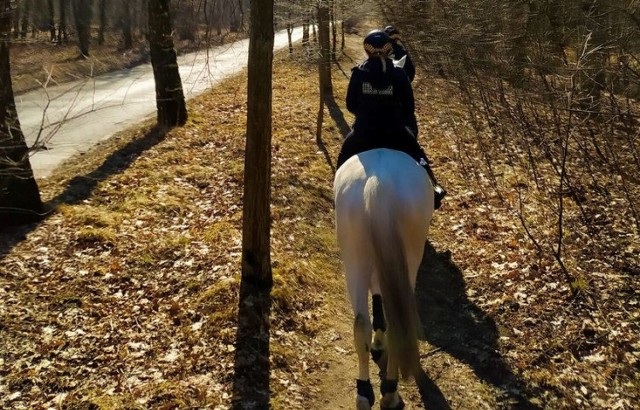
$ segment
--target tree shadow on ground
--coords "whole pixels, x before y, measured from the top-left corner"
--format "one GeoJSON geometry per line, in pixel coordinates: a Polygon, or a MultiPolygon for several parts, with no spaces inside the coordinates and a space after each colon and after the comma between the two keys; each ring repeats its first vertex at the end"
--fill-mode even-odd
{"type": "MultiPolygon", "coordinates": [[[[350,75],[343,69],[338,60],[333,60],[334,63],[338,68],[341,72],[344,77],[346,78],[350,78],[350,75]]],[[[353,63],[353,60],[345,54],[343,55],[347,56],[353,63]]]]}
{"type": "MultiPolygon", "coordinates": [[[[320,99],[320,104],[316,124],[316,142],[319,149],[324,155],[327,162],[335,175],[336,170],[330,155],[322,138],[322,127],[324,119],[324,106],[326,106],[332,119],[334,120],[342,138],[345,139],[352,129],[345,118],[340,106],[338,105],[332,92],[328,92],[323,94],[320,99]]],[[[343,70],[338,61],[332,61],[341,71],[345,77],[349,77],[343,70]]]]}
{"type": "Polygon", "coordinates": [[[270,367],[269,361],[270,351],[270,315],[271,305],[270,288],[255,286],[243,280],[240,291],[238,319],[238,327],[236,336],[232,407],[234,409],[269,409],[270,387],[269,383],[270,367]]]}
{"type": "Polygon", "coordinates": [[[316,142],[318,147],[325,157],[327,163],[332,170],[333,174],[335,174],[336,170],[335,166],[332,161],[331,156],[322,138],[322,127],[324,119],[324,107],[326,104],[331,117],[335,121],[343,140],[348,135],[351,129],[346,120],[332,93],[327,93],[320,101],[316,124],[316,142]]]}
{"type": "Polygon", "coordinates": [[[343,50],[342,53],[342,55],[348,59],[351,63],[355,63],[357,61],[352,57],[347,53],[347,52],[343,50]]]}
{"type": "Polygon", "coordinates": [[[464,279],[461,271],[453,262],[449,251],[439,253],[427,241],[422,262],[418,274],[416,286],[416,298],[425,340],[439,349],[446,352],[470,366],[479,378],[499,389],[504,397],[499,398],[500,403],[511,409],[533,409],[538,408],[530,402],[523,384],[514,374],[500,354],[498,342],[499,334],[495,321],[466,297],[464,279]]]}
{"type": "MultiPolygon", "coordinates": [[[[131,141],[123,147],[109,155],[99,167],[85,175],[75,177],[69,181],[64,191],[44,204],[45,209],[53,210],[60,205],[65,204],[71,205],[80,203],[90,197],[93,191],[100,182],[127,169],[142,153],[159,143],[165,136],[167,129],[159,126],[155,126],[146,132],[144,136],[131,141]]],[[[55,212],[49,211],[46,217],[37,222],[21,226],[5,227],[0,227],[0,262],[18,244],[26,239],[27,235],[38,227],[46,218],[55,212]]]]}
{"type": "Polygon", "coordinates": [[[324,99],[321,95],[319,102],[319,106],[316,123],[316,143],[318,147],[323,154],[327,163],[331,169],[333,174],[335,174],[336,170],[332,160],[329,152],[322,138],[322,131],[324,119],[324,99]]]}
{"type": "Polygon", "coordinates": [[[343,139],[350,133],[351,129],[350,125],[347,122],[342,111],[335,100],[333,94],[329,94],[324,96],[324,103],[327,107],[331,117],[334,120],[343,139]]]}

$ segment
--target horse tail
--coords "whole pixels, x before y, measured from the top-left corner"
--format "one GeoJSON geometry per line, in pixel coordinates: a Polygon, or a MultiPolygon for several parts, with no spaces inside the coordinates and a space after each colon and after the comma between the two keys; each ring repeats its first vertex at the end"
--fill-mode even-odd
{"type": "Polygon", "coordinates": [[[371,236],[375,267],[380,285],[384,310],[387,321],[387,341],[389,352],[389,357],[394,357],[398,360],[397,364],[403,376],[408,377],[415,376],[419,367],[419,359],[418,340],[420,323],[413,289],[411,285],[407,261],[407,252],[404,238],[400,231],[398,220],[403,214],[403,210],[398,208],[399,201],[393,200],[394,192],[392,183],[386,184],[374,179],[369,181],[373,186],[367,187],[369,203],[371,236]],[[392,188],[387,191],[386,187],[392,188]]]}

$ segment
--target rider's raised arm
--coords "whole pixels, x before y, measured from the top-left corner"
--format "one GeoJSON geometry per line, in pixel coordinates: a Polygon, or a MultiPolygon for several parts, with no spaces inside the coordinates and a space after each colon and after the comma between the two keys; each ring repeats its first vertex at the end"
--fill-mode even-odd
{"type": "Polygon", "coordinates": [[[409,55],[408,52],[402,43],[400,33],[393,25],[389,25],[385,27],[384,31],[390,38],[392,42],[393,49],[394,59],[398,60],[406,56],[406,60],[403,66],[404,71],[408,77],[411,83],[415,77],[415,67],[412,60],[409,55]]]}
{"type": "Polygon", "coordinates": [[[415,67],[409,54],[407,52],[406,56],[406,60],[403,68],[411,83],[414,80],[415,76],[415,67]]]}

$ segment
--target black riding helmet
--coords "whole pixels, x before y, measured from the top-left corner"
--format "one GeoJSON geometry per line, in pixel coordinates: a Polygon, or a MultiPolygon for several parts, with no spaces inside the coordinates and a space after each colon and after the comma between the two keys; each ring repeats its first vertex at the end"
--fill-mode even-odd
{"type": "Polygon", "coordinates": [[[389,36],[380,30],[374,30],[369,33],[364,39],[364,48],[369,57],[388,57],[392,53],[393,49],[389,36]]]}

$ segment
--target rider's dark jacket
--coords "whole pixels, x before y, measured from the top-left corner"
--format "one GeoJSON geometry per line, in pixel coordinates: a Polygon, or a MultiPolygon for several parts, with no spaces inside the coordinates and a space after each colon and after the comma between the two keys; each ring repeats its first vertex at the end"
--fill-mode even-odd
{"type": "Polygon", "coordinates": [[[405,132],[403,127],[408,126],[417,138],[417,123],[415,115],[415,103],[412,88],[408,78],[403,69],[395,67],[390,59],[384,59],[375,57],[369,59],[359,66],[353,69],[346,97],[347,109],[354,114],[356,118],[353,127],[354,133],[358,134],[363,133],[369,135],[397,135],[405,132]]]}
{"type": "Polygon", "coordinates": [[[393,52],[393,56],[395,60],[399,60],[406,55],[406,59],[403,68],[411,83],[414,81],[415,75],[415,67],[411,59],[406,50],[399,40],[392,40],[393,52]]]}
{"type": "Polygon", "coordinates": [[[389,148],[405,152],[420,162],[426,155],[419,145],[417,139],[417,123],[415,115],[415,103],[412,89],[408,77],[402,69],[394,67],[391,59],[369,58],[365,63],[353,69],[346,97],[347,109],[356,116],[352,131],[345,140],[337,159],[336,168],[340,167],[348,158],[361,152],[378,148],[389,148]]]}

